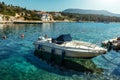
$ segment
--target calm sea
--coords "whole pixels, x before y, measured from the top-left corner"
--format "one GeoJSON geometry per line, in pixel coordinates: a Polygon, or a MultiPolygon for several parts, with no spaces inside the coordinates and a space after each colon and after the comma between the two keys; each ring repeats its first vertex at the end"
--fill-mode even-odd
{"type": "Polygon", "coordinates": [[[36,41],[39,36],[42,36],[46,34],[50,37],[56,37],[60,35],[61,34],[71,34],[72,38],[76,40],[81,40],[89,42],[94,43],[100,46],[102,41],[106,40],[120,36],[120,23],[108,23],[110,24],[102,23],[79,23],[75,22],[77,23],[53,23],[33,24],[14,24],[6,25],[0,24],[0,37],[6,34],[7,38],[6,40],[3,40],[0,38],[0,80],[89,80],[87,79],[96,80],[107,80],[105,79],[110,80],[108,79],[116,80],[120,78],[120,52],[116,52],[112,51],[104,55],[107,58],[103,58],[102,55],[92,59],[92,60],[98,67],[103,68],[104,71],[102,76],[97,74],[87,74],[80,72],[76,72],[69,70],[62,71],[56,67],[52,67],[52,66],[47,64],[46,62],[41,60],[35,56],[34,55],[34,49],[33,42],[36,41]],[[21,39],[21,34],[23,34],[25,35],[24,39],[21,39]]]}

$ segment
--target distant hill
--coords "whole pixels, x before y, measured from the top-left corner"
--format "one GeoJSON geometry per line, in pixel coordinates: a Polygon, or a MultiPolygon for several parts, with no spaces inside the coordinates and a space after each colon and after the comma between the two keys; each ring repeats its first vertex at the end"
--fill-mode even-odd
{"type": "Polygon", "coordinates": [[[111,13],[111,12],[104,10],[92,10],[78,9],[67,9],[62,12],[64,13],[72,13],[85,14],[95,14],[99,15],[112,16],[120,17],[120,14],[111,13]]]}

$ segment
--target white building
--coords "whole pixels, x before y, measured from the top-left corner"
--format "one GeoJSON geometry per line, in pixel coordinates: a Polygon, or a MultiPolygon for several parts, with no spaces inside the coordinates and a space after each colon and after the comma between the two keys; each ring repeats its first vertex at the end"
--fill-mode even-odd
{"type": "Polygon", "coordinates": [[[0,21],[3,21],[3,15],[0,15],[0,21]]]}
{"type": "Polygon", "coordinates": [[[39,15],[41,20],[46,22],[49,21],[54,21],[54,20],[51,14],[44,12],[38,12],[37,14],[39,15]]]}
{"type": "Polygon", "coordinates": [[[57,16],[62,16],[61,13],[57,12],[55,12],[54,16],[59,17],[57,16]]]}
{"type": "Polygon", "coordinates": [[[43,21],[50,21],[51,19],[50,15],[48,14],[42,14],[41,19],[43,21]]]}

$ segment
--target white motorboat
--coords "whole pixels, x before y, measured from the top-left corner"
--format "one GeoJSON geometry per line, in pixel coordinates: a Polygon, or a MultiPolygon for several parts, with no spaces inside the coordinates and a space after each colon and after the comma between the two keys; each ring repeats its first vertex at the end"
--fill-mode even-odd
{"type": "Polygon", "coordinates": [[[93,44],[86,42],[81,41],[73,40],[72,39],[70,35],[71,34],[63,34],[65,35],[61,35],[58,37],[53,39],[51,38],[39,37],[37,41],[34,43],[36,51],[37,50],[39,50],[45,52],[51,53],[57,55],[69,57],[78,58],[92,58],[104,53],[106,53],[107,50],[94,44],[93,44]]]}

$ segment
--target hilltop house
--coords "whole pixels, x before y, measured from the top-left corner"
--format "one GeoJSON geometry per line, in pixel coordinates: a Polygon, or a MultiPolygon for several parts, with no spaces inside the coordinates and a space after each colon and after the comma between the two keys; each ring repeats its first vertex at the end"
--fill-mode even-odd
{"type": "Polygon", "coordinates": [[[3,21],[7,21],[9,18],[9,16],[0,14],[0,21],[2,22],[3,21]]]}
{"type": "Polygon", "coordinates": [[[43,21],[50,21],[50,15],[48,14],[42,14],[41,19],[43,21]]]}
{"type": "Polygon", "coordinates": [[[17,12],[15,15],[15,17],[11,17],[11,20],[22,21],[24,20],[24,17],[21,17],[22,13],[18,14],[17,12]]]}
{"type": "Polygon", "coordinates": [[[54,15],[55,17],[62,16],[61,13],[57,12],[55,12],[54,15]]]}
{"type": "Polygon", "coordinates": [[[37,13],[40,17],[41,20],[46,22],[49,21],[54,21],[54,20],[51,14],[44,12],[37,12],[37,13]]]}

